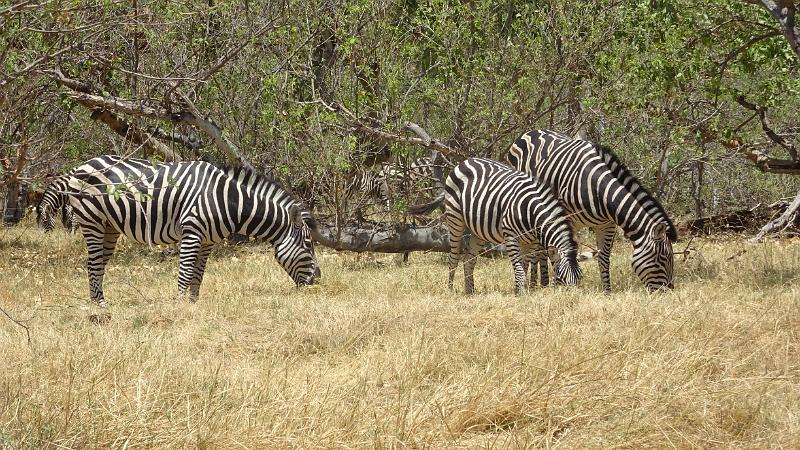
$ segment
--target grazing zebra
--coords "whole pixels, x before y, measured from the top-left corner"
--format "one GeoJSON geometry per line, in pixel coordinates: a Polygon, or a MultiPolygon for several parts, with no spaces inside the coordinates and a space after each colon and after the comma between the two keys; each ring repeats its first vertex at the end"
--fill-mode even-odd
{"type": "Polygon", "coordinates": [[[61,221],[64,228],[70,233],[75,233],[78,229],[78,224],[75,219],[73,206],[66,204],[61,208],[61,221]]]}
{"type": "Polygon", "coordinates": [[[431,157],[421,157],[412,162],[408,170],[409,186],[415,190],[429,190],[438,189],[443,182],[443,171],[445,167],[442,163],[436,163],[431,157]]]}
{"type": "Polygon", "coordinates": [[[100,306],[105,306],[102,283],[106,265],[113,253],[120,233],[142,244],[171,244],[180,241],[178,288],[179,298],[188,292],[191,301],[196,301],[210,251],[214,245],[233,233],[264,239],[275,246],[275,257],[298,286],[312,284],[319,275],[319,271],[310,234],[316,225],[312,216],[286,191],[277,182],[243,168],[221,169],[202,161],[156,164],[145,160],[106,155],[92,159],[52,183],[42,199],[39,218],[40,224],[68,201],[86,241],[88,253],[87,265],[91,299],[100,306]]]}
{"type": "MultiPolygon", "coordinates": [[[[38,213],[38,217],[37,221],[40,228],[46,233],[53,231],[55,227],[55,217],[57,213],[60,216],[61,222],[67,232],[74,233],[78,230],[78,224],[75,220],[73,207],[67,201],[66,196],[54,192],[50,195],[57,195],[63,197],[56,202],[42,202],[44,194],[40,199],[35,209],[38,213]],[[57,204],[62,206],[54,208],[52,204],[57,204]]],[[[55,181],[51,186],[59,185],[55,181]]]]}
{"type": "Polygon", "coordinates": [[[356,204],[360,206],[369,200],[379,201],[383,206],[384,211],[390,211],[394,191],[407,194],[424,192],[438,189],[442,183],[442,171],[445,166],[440,163],[435,163],[431,157],[422,157],[415,160],[408,166],[397,164],[383,164],[379,170],[369,170],[357,173],[349,180],[346,190],[346,198],[355,200],[356,204]]]}
{"type": "MultiPolygon", "coordinates": [[[[545,287],[549,285],[548,260],[547,250],[540,245],[537,246],[533,246],[523,259],[523,270],[527,275],[529,266],[530,268],[530,286],[535,287],[537,275],[539,276],[540,287],[545,287]]],[[[580,261],[586,259],[584,255],[578,254],[578,260],[580,261]]]]}
{"type": "Polygon", "coordinates": [[[568,213],[576,230],[585,227],[591,227],[595,231],[598,250],[598,259],[604,291],[610,290],[609,266],[611,250],[617,227],[621,227],[625,235],[633,244],[632,266],[638,277],[650,291],[674,287],[672,242],[677,241],[677,232],[671,220],[660,204],[627,169],[609,149],[583,140],[574,140],[561,134],[546,130],[536,130],[524,134],[513,143],[507,157],[509,162],[518,169],[534,176],[546,183],[556,192],[568,213]]]}
{"type": "Polygon", "coordinates": [[[379,171],[366,171],[357,173],[349,181],[345,194],[347,198],[355,200],[357,205],[361,206],[365,201],[374,199],[380,201],[383,206],[384,211],[390,211],[390,197],[388,181],[385,168],[379,171]]]}
{"type": "Polygon", "coordinates": [[[470,295],[474,290],[473,274],[476,257],[481,250],[482,242],[505,243],[514,268],[516,294],[522,294],[525,289],[525,275],[521,251],[527,254],[535,247],[542,246],[547,249],[555,268],[556,282],[571,285],[577,284],[582,276],[578,265],[576,246],[568,220],[556,197],[548,187],[525,174],[514,170],[498,162],[481,158],[471,158],[456,166],[446,180],[444,190],[431,202],[410,208],[411,214],[427,214],[444,203],[450,245],[448,287],[452,288],[456,268],[461,257],[462,236],[468,229],[472,236],[466,246],[468,257],[464,262],[465,280],[465,292],[470,295]]]}

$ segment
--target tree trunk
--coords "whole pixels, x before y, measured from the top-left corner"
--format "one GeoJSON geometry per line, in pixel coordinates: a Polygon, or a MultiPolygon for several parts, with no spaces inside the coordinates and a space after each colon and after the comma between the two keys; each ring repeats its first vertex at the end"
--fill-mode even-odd
{"type": "Polygon", "coordinates": [[[21,187],[19,182],[15,177],[6,182],[6,194],[3,213],[3,223],[6,225],[13,225],[19,222],[23,216],[19,206],[20,189],[21,187]]]}
{"type": "Polygon", "coordinates": [[[696,161],[695,171],[696,175],[693,188],[692,196],[695,203],[695,218],[701,218],[703,215],[704,203],[702,199],[702,189],[704,182],[704,161],[700,160],[696,161]]]}

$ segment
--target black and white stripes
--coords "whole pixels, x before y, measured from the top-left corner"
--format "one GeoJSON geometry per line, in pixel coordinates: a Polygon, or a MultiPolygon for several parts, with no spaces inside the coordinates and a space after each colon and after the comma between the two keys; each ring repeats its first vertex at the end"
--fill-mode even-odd
{"type": "Polygon", "coordinates": [[[595,230],[598,248],[598,258],[604,291],[610,289],[609,265],[611,249],[617,226],[621,227],[626,237],[632,241],[634,248],[632,262],[633,269],[642,282],[651,290],[674,287],[672,242],[677,241],[677,232],[668,215],[660,204],[625,167],[609,149],[581,140],[574,140],[555,132],[544,130],[537,130],[521,135],[510,148],[507,160],[516,168],[539,178],[556,192],[569,214],[575,228],[589,227],[595,230]]]}
{"type": "Polygon", "coordinates": [[[319,274],[309,229],[316,226],[314,220],[291,195],[278,184],[258,174],[239,168],[225,171],[207,163],[198,161],[167,164],[154,164],[149,161],[115,156],[102,156],[88,161],[51,184],[43,197],[41,211],[54,210],[66,201],[71,205],[87,244],[88,254],[88,270],[91,299],[101,306],[105,305],[102,283],[106,265],[114,251],[118,237],[122,234],[137,242],[149,244],[171,244],[180,241],[179,295],[184,296],[188,289],[191,300],[197,298],[210,251],[214,244],[235,233],[263,239],[274,245],[276,258],[299,287],[313,283],[319,274]]]}
{"type": "Polygon", "coordinates": [[[50,195],[43,195],[36,207],[38,226],[46,233],[53,231],[55,227],[55,218],[58,215],[65,230],[70,233],[75,233],[78,229],[78,224],[75,219],[73,207],[69,204],[66,196],[62,193],[66,187],[66,178],[61,177],[65,179],[58,178],[51,183],[48,189],[50,195]]]}
{"type": "Polygon", "coordinates": [[[555,196],[548,187],[525,174],[514,170],[498,162],[480,158],[471,158],[458,165],[446,179],[444,191],[433,201],[410,209],[413,214],[424,214],[433,210],[443,202],[445,207],[445,219],[449,232],[450,245],[448,287],[452,288],[455,270],[461,257],[462,236],[468,229],[472,236],[467,247],[468,258],[464,261],[465,279],[465,293],[472,293],[474,289],[473,273],[476,257],[484,242],[505,243],[514,268],[516,293],[522,293],[525,289],[525,275],[522,256],[540,245],[548,250],[555,269],[556,282],[571,285],[577,284],[582,276],[578,266],[576,248],[569,222],[563,209],[555,196]]]}

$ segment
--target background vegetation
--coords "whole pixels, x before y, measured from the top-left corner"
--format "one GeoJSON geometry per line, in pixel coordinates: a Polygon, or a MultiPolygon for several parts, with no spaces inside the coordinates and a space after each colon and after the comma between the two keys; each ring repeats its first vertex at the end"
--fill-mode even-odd
{"type": "MultiPolygon", "coordinates": [[[[178,264],[175,257],[121,241],[105,277],[111,321],[100,324],[90,320],[82,238],[59,231],[43,236],[27,218],[19,226],[0,229],[0,315],[0,407],[0,447],[517,447],[800,447],[799,293],[800,249],[792,239],[756,245],[699,238],[676,245],[676,283],[674,292],[647,295],[629,267],[629,245],[617,245],[612,263],[613,293],[601,295],[596,264],[587,264],[580,288],[536,290],[521,298],[512,297],[507,260],[480,260],[475,273],[479,294],[467,299],[444,289],[445,267],[436,255],[415,256],[410,264],[395,267],[388,256],[371,263],[354,262],[321,248],[322,284],[298,290],[261,246],[220,246],[211,258],[198,304],[172,303],[178,264]]],[[[0,189],[6,197],[4,220],[17,221],[19,191],[41,189],[48,178],[98,154],[117,153],[163,160],[204,159],[222,163],[243,159],[283,181],[323,216],[341,210],[344,183],[378,161],[406,161],[438,149],[453,161],[478,154],[501,159],[512,140],[529,129],[548,128],[593,139],[612,147],[675,216],[709,214],[773,201],[797,193],[798,73],[798,44],[793,1],[665,1],[381,0],[326,1],[14,0],[0,5],[0,189]]],[[[394,202],[391,221],[401,222],[406,201],[394,202]]]]}
{"type": "Polygon", "coordinates": [[[425,1],[409,0],[197,2],[147,1],[19,1],[2,7],[0,42],[0,154],[4,161],[3,184],[11,190],[16,180],[41,185],[49,174],[61,172],[92,156],[112,152],[151,157],[224,160],[228,157],[204,130],[178,118],[188,110],[216,124],[255,166],[286,181],[300,196],[324,209],[338,205],[337,183],[378,159],[404,160],[428,153],[425,147],[376,138],[370,129],[406,137],[405,122],[416,123],[451,150],[453,159],[482,154],[501,159],[514,137],[533,128],[549,128],[592,138],[612,147],[676,215],[703,214],[763,203],[794,194],[799,186],[793,177],[761,174],[751,163],[760,152],[780,158],[787,150],[765,134],[757,112],[763,110],[770,126],[793,148],[798,129],[798,58],[781,26],[764,6],[777,2],[661,0],[635,1],[425,1]]]}

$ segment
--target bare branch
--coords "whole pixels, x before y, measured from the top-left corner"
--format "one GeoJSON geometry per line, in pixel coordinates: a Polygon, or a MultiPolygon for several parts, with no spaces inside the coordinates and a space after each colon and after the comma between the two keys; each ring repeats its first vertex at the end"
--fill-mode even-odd
{"type": "Polygon", "coordinates": [[[406,122],[403,128],[414,132],[417,136],[421,138],[425,144],[425,146],[430,146],[432,140],[429,134],[422,128],[418,125],[414,123],[410,122],[406,122]]]}
{"type": "Polygon", "coordinates": [[[794,221],[800,208],[800,192],[798,192],[791,204],[787,208],[779,217],[771,221],[762,227],[762,228],[753,240],[760,243],[766,235],[770,233],[782,231],[794,221]]]}
{"type": "Polygon", "coordinates": [[[239,149],[224,133],[222,129],[209,119],[204,119],[199,111],[191,100],[184,94],[179,89],[175,88],[175,92],[182,101],[187,109],[176,114],[172,114],[172,120],[184,122],[194,126],[201,130],[210,136],[217,147],[225,153],[230,158],[239,162],[242,166],[254,171],[256,170],[252,164],[239,149]]]}
{"type": "Polygon", "coordinates": [[[798,160],[798,154],[794,144],[786,140],[772,129],[767,118],[767,108],[747,101],[740,94],[736,100],[740,105],[757,113],[759,116],[762,126],[762,128],[770,139],[784,148],[790,156],[792,161],[797,162],[798,160]]]}
{"type": "Polygon", "coordinates": [[[399,134],[382,130],[377,128],[372,124],[358,117],[341,104],[336,102],[329,105],[320,99],[319,101],[325,108],[333,112],[337,112],[341,114],[350,121],[350,125],[354,131],[370,135],[386,142],[391,142],[418,145],[429,149],[438,151],[447,156],[454,156],[462,158],[468,157],[460,151],[440,142],[440,141],[433,139],[418,125],[407,123],[406,126],[407,129],[409,124],[416,126],[419,132],[412,129],[418,136],[422,133],[428,136],[428,140],[421,137],[406,137],[399,134]]]}
{"type": "MultiPolygon", "coordinates": [[[[109,96],[94,95],[90,86],[80,81],[68,78],[59,71],[55,70],[46,72],[54,77],[59,83],[71,89],[66,94],[85,107],[95,110],[103,110],[107,113],[111,111],[170,122],[182,122],[196,127],[210,136],[217,147],[232,159],[237,161],[247,168],[254,170],[253,166],[237,147],[212,120],[204,118],[190,99],[177,88],[173,91],[178,95],[186,110],[173,113],[164,108],[152,106],[132,101],[109,96]]],[[[162,144],[158,144],[152,144],[161,152],[169,148],[162,144]]],[[[171,157],[178,157],[172,152],[171,157]]],[[[106,123],[114,129],[110,122],[106,123]]],[[[157,142],[154,138],[150,141],[157,142]]],[[[108,117],[107,114],[101,117],[108,117]]],[[[143,143],[149,141],[145,139],[143,143]]]]}

